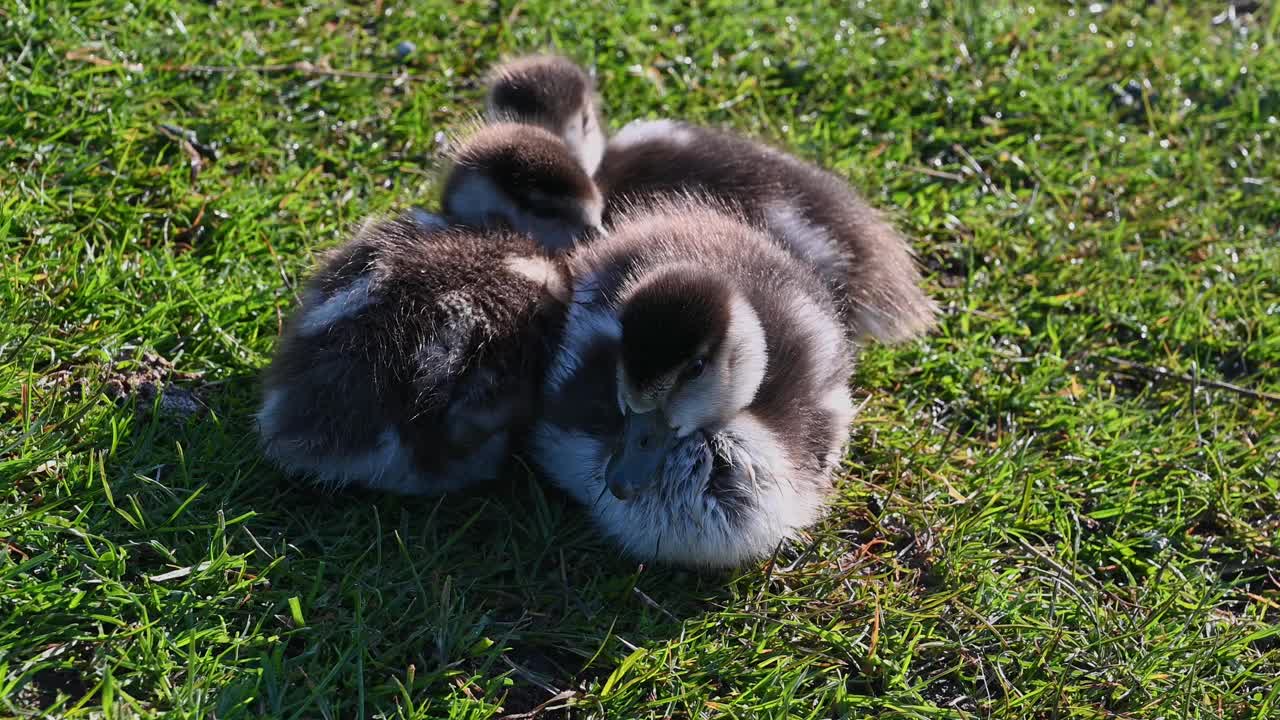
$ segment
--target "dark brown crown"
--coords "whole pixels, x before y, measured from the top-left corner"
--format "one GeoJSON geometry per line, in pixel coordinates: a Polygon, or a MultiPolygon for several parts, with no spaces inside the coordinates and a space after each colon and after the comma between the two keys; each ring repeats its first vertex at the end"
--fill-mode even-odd
{"type": "Polygon", "coordinates": [[[621,359],[628,378],[639,388],[646,388],[694,358],[701,352],[714,353],[724,341],[730,320],[731,290],[725,281],[709,271],[683,267],[662,271],[640,281],[640,285],[631,295],[622,311],[621,359]]]}
{"type": "Polygon", "coordinates": [[[587,98],[594,90],[592,81],[578,65],[565,57],[554,55],[535,55],[516,59],[499,67],[492,72],[488,81],[490,107],[502,116],[527,122],[545,121],[561,128],[574,113],[582,109],[587,98]]]}
{"type": "Polygon", "coordinates": [[[560,139],[542,128],[512,123],[496,123],[482,128],[464,141],[454,153],[454,166],[446,180],[444,193],[446,214],[455,210],[449,206],[465,170],[481,173],[490,179],[512,199],[520,203],[534,193],[570,201],[588,202],[598,197],[595,185],[560,139]]]}

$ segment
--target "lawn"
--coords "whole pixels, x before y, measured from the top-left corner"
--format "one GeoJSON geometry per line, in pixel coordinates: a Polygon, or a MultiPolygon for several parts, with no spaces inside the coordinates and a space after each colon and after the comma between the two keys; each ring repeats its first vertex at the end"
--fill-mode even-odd
{"type": "Polygon", "coordinates": [[[750,6],[745,3],[399,3],[57,2],[9,0],[0,18],[0,716],[118,717],[689,718],[1280,718],[1280,4],[987,2],[933,0],[750,6]],[[261,372],[311,263],[367,213],[434,200],[443,137],[478,111],[478,77],[501,55],[550,45],[596,65],[612,128],[633,118],[673,116],[730,127],[781,143],[842,173],[911,236],[946,316],[935,335],[907,347],[867,349],[852,380],[860,411],[830,517],[769,561],[725,575],[636,566],[599,538],[580,509],[524,470],[477,492],[435,500],[324,494],[293,485],[257,454],[252,418],[261,372]]]}

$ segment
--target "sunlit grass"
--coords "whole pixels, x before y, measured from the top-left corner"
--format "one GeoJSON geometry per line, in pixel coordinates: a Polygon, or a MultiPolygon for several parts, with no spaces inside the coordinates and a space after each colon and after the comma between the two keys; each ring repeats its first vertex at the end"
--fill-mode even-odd
{"type": "Polygon", "coordinates": [[[144,3],[22,3],[0,6],[0,715],[100,716],[484,718],[572,704],[574,717],[1267,718],[1280,713],[1280,404],[1257,393],[1280,393],[1280,59],[1276,5],[1228,13],[1229,4],[896,2],[825,5],[461,3],[236,4],[163,1],[144,3]],[[476,78],[502,54],[551,45],[596,66],[613,127],[635,117],[679,116],[767,137],[841,172],[912,236],[947,316],[937,335],[909,348],[868,350],[853,381],[861,403],[840,495],[828,520],[772,562],[724,576],[635,567],[599,538],[578,508],[525,473],[465,497],[421,500],[314,494],[291,486],[258,456],[251,427],[257,379],[310,262],[366,213],[433,199],[439,136],[478,110],[476,78]],[[189,152],[158,125],[186,128],[210,151],[193,174],[189,152]],[[146,385],[155,378],[202,411],[179,418],[146,385]],[[299,64],[379,75],[353,78],[283,68],[229,73],[228,68],[299,64]],[[407,39],[417,46],[401,63],[395,47],[407,39]]]}

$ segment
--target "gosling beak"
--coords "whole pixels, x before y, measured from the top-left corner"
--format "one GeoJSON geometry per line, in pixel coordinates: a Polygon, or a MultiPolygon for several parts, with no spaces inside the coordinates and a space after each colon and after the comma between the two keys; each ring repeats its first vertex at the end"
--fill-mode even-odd
{"type": "Polygon", "coordinates": [[[627,500],[649,488],[658,478],[663,469],[668,454],[677,440],[660,411],[652,411],[644,413],[625,412],[623,430],[606,465],[605,480],[612,494],[620,500],[627,500]]]}

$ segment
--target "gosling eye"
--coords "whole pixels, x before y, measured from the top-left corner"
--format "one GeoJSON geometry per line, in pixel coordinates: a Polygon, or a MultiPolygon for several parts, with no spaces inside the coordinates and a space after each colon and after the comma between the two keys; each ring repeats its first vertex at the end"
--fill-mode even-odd
{"type": "Polygon", "coordinates": [[[706,365],[706,359],[701,357],[696,359],[691,363],[685,367],[681,374],[682,381],[688,381],[698,378],[703,372],[706,365]]]}

